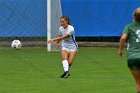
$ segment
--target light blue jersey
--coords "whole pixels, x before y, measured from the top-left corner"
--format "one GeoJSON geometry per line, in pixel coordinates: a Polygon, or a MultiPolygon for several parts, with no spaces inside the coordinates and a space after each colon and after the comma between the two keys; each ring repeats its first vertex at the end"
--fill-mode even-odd
{"type": "Polygon", "coordinates": [[[63,47],[71,49],[77,50],[78,46],[75,40],[75,36],[74,27],[70,25],[68,25],[68,26],[65,30],[62,25],[59,29],[59,35],[62,36],[66,34],[69,34],[71,36],[62,40],[62,47],[63,47]]]}

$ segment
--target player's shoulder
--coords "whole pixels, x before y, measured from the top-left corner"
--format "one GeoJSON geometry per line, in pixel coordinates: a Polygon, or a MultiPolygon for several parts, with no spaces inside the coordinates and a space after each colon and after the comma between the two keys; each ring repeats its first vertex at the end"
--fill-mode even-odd
{"type": "Polygon", "coordinates": [[[68,28],[72,30],[74,30],[74,27],[72,25],[68,25],[68,28]]]}
{"type": "Polygon", "coordinates": [[[71,25],[68,25],[69,28],[73,28],[73,29],[75,28],[71,25]]]}
{"type": "Polygon", "coordinates": [[[63,26],[60,26],[59,29],[63,29],[63,26]]]}
{"type": "Polygon", "coordinates": [[[59,28],[59,31],[62,31],[63,29],[63,27],[61,25],[59,28]]]}
{"type": "Polygon", "coordinates": [[[135,22],[131,22],[133,23],[129,23],[125,26],[129,27],[131,27],[135,26],[135,22]]]}

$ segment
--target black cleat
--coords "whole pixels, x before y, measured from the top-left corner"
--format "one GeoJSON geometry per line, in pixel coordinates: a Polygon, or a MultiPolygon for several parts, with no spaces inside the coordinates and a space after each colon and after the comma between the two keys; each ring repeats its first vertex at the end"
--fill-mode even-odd
{"type": "Polygon", "coordinates": [[[68,71],[64,72],[60,77],[62,78],[66,78],[71,75],[68,73],[68,71]]]}

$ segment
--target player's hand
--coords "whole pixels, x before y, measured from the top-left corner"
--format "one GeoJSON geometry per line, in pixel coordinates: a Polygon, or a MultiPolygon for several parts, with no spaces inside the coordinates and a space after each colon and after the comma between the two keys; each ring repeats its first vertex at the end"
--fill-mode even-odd
{"type": "Polygon", "coordinates": [[[118,53],[121,58],[123,56],[123,52],[121,51],[118,52],[118,53]]]}
{"type": "Polygon", "coordinates": [[[61,47],[61,44],[59,43],[56,44],[57,47],[61,47]]]}
{"type": "Polygon", "coordinates": [[[50,43],[51,43],[55,40],[51,39],[47,42],[50,43]]]}

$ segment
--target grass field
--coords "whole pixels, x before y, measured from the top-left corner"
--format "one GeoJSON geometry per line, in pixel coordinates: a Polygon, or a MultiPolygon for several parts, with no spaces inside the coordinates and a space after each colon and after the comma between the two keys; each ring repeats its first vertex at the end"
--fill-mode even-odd
{"type": "Polygon", "coordinates": [[[14,50],[10,48],[1,48],[0,51],[0,93],[136,93],[135,90],[135,83],[126,65],[126,62],[125,53],[123,58],[120,58],[117,54],[117,48],[79,48],[78,55],[77,55],[70,73],[72,73],[70,77],[66,79],[59,78],[59,77],[63,72],[61,61],[61,57],[60,52],[53,52],[49,53],[45,48],[23,48],[20,50],[14,50]]]}

